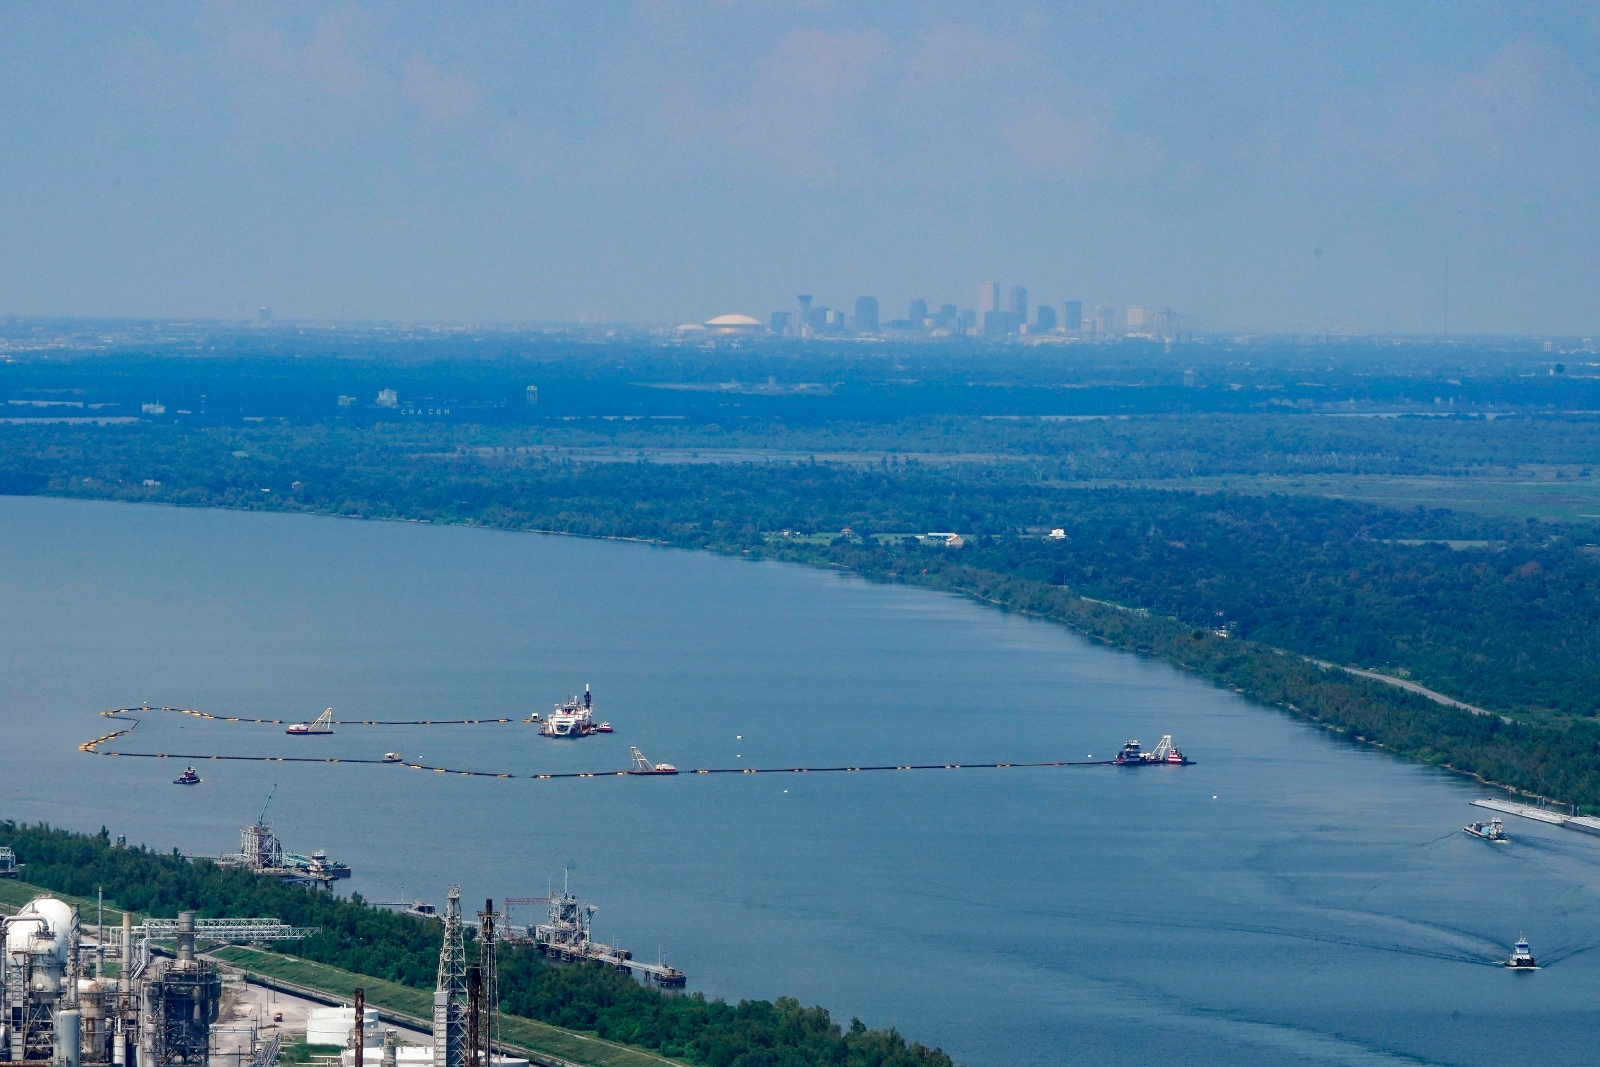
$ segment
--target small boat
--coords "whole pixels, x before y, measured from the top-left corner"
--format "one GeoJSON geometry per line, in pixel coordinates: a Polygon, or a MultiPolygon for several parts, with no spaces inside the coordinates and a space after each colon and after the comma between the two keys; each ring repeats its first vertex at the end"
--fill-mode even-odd
{"type": "Polygon", "coordinates": [[[595,727],[596,732],[603,733],[608,733],[613,732],[613,728],[609,722],[602,722],[595,727]]]}
{"type": "Polygon", "coordinates": [[[174,780],[174,784],[185,785],[190,785],[199,784],[202,780],[198,775],[194,767],[190,766],[176,779],[174,780]]]}
{"type": "Polygon", "coordinates": [[[1519,937],[1505,966],[1511,969],[1526,970],[1539,969],[1536,961],[1531,952],[1528,940],[1524,937],[1519,937]]]}
{"type": "Polygon", "coordinates": [[[334,732],[332,726],[332,716],[334,709],[328,708],[312,722],[293,724],[287,727],[286,734],[299,736],[312,735],[330,735],[334,732]]]}
{"type": "Polygon", "coordinates": [[[1487,823],[1479,822],[1472,822],[1463,827],[1464,832],[1476,837],[1496,843],[1505,843],[1509,841],[1503,822],[1496,816],[1487,823]]]}
{"type": "Polygon", "coordinates": [[[394,763],[401,762],[403,758],[401,754],[397,752],[386,752],[383,757],[383,762],[388,763],[394,763]]]}

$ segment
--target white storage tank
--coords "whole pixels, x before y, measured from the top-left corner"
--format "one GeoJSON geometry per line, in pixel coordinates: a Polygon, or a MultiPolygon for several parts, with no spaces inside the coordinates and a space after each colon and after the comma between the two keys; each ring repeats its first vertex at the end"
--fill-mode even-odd
{"type": "MultiPolygon", "coordinates": [[[[306,1043],[316,1045],[334,1045],[343,1047],[350,1042],[351,1033],[355,1025],[355,1007],[322,1007],[310,1010],[307,1022],[306,1043]]],[[[372,1008],[365,1008],[363,1024],[363,1046],[380,1044],[378,1011],[372,1008]]]]}
{"type": "Polygon", "coordinates": [[[42,896],[31,900],[7,923],[5,945],[8,968],[23,970],[30,956],[33,975],[32,987],[35,992],[58,994],[62,992],[71,930],[74,922],[74,911],[71,905],[52,897],[42,896]]]}

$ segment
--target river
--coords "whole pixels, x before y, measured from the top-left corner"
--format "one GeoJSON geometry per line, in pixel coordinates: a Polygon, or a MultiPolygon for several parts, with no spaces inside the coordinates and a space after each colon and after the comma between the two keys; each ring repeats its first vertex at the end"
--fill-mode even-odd
{"type": "Polygon", "coordinates": [[[967,1065],[1569,1064],[1592,1059],[1600,962],[1600,839],[1513,819],[1513,844],[1495,847],[1460,833],[1481,786],[1361,747],[1150,660],[1097,647],[1061,627],[948,596],[799,567],[628,544],[427,525],[0,497],[0,686],[5,758],[0,813],[207,855],[230,849],[276,785],[268,818],[294,850],[325,849],[357,872],[339,891],[441,901],[454,881],[466,900],[541,895],[569,869],[574,891],[597,904],[596,935],[687,970],[691,989],[732,999],[790,995],[942,1047],[967,1065]],[[526,717],[589,683],[615,733],[570,743],[541,738],[527,725],[342,728],[331,738],[289,738],[278,728],[153,715],[120,745],[129,750],[374,757],[389,749],[438,764],[520,773],[625,768],[630,744],[681,767],[1019,761],[1109,757],[1125,738],[1172,734],[1197,766],[523,780],[423,774],[402,767],[202,762],[202,786],[176,788],[174,761],[97,757],[75,748],[107,727],[97,710],[147,701],[236,715],[306,719],[332,705],[344,719],[526,717]],[[1518,975],[1492,965],[1525,932],[1546,969],[1518,975]]]}

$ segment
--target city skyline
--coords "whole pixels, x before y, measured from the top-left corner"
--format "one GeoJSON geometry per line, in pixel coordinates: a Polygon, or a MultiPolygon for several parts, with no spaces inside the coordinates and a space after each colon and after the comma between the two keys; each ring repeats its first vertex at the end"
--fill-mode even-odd
{"type": "Polygon", "coordinates": [[[855,295],[872,293],[898,317],[912,298],[969,307],[983,279],[1028,278],[1032,300],[1178,307],[1212,330],[1299,330],[1327,322],[1379,333],[1600,333],[1600,185],[1600,81],[1591,70],[1600,24],[1592,4],[1377,3],[1349,11],[1230,0],[1206,9],[1152,0],[1101,9],[1025,1],[985,8],[946,0],[853,5],[740,5],[698,0],[413,9],[359,1],[267,8],[194,1],[122,8],[68,2],[0,9],[8,78],[1,82],[0,315],[247,318],[262,306],[289,320],[699,322],[724,310],[787,307],[797,278],[828,279],[828,302],[852,314],[855,295]]]}

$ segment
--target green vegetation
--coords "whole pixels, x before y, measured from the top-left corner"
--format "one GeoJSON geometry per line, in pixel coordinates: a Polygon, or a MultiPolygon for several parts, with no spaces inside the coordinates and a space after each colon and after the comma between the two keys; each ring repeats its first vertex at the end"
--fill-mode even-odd
{"type": "Polygon", "coordinates": [[[284,1062],[303,1064],[310,1063],[313,1057],[338,1057],[342,1051],[342,1047],[337,1045],[310,1044],[302,1040],[282,1046],[280,1050],[280,1060],[284,1062]]]}
{"type": "MultiPolygon", "coordinates": [[[[374,1004],[407,1014],[428,1016],[441,938],[439,924],[364,906],[361,901],[264,880],[242,871],[143,848],[114,848],[105,832],[92,836],[7,821],[0,824],[0,844],[14,848],[33,885],[81,898],[99,886],[120,905],[149,915],[172,916],[180,909],[195,909],[202,916],[271,915],[294,925],[319,927],[319,934],[269,953],[226,948],[221,954],[249,970],[346,996],[362,984],[374,1004]]],[[[670,1057],[706,1067],[804,1067],[845,1064],[855,1067],[950,1067],[945,1054],[906,1041],[894,1031],[870,1030],[858,1022],[841,1029],[822,1008],[804,1008],[792,1000],[727,1003],[649,989],[613,970],[591,965],[550,965],[529,948],[509,950],[501,955],[500,985],[509,1041],[596,1067],[640,1067],[670,1057]]],[[[12,884],[10,888],[32,897],[29,887],[12,884]]]]}

